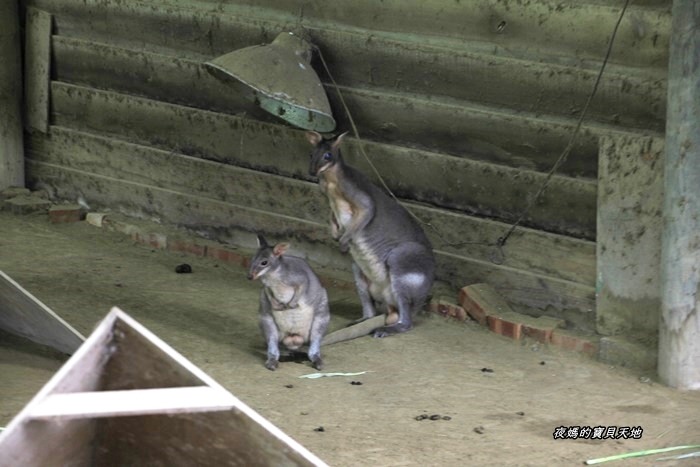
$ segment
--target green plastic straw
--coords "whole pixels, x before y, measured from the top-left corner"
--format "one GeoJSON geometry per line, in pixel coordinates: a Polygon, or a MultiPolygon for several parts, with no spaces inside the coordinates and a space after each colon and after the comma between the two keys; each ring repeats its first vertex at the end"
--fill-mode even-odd
{"type": "Polygon", "coordinates": [[[663,457],[656,459],[657,461],[666,460],[678,460],[690,458],[695,457],[700,457],[700,451],[676,456],[663,457]]]}
{"type": "Polygon", "coordinates": [[[655,454],[684,449],[691,449],[700,448],[700,445],[688,445],[684,446],[678,446],[665,448],[655,449],[633,452],[617,455],[607,457],[588,460],[584,463],[587,465],[599,464],[602,463],[617,460],[635,457],[640,457],[655,454]]]}

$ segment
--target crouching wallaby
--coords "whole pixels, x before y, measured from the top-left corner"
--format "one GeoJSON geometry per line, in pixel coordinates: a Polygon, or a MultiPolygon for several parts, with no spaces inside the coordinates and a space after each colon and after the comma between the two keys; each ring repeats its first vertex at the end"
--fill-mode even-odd
{"type": "Polygon", "coordinates": [[[346,132],[333,139],[326,140],[318,133],[310,131],[305,135],[314,148],[311,154],[310,175],[318,177],[322,191],[328,196],[331,209],[331,233],[339,242],[341,251],[350,251],[354,262],[353,269],[356,285],[363,309],[363,319],[372,318],[376,313],[376,306],[382,304],[386,306],[386,325],[374,331],[375,338],[411,330],[413,316],[424,304],[430,292],[434,279],[435,262],[431,245],[422,228],[403,206],[368,180],[361,172],[344,163],[339,147],[346,132]]]}
{"type": "Polygon", "coordinates": [[[315,274],[304,259],[284,254],[290,245],[284,242],[270,247],[262,235],[258,235],[258,250],[251,262],[248,276],[250,280],[260,279],[263,285],[260,297],[259,316],[261,329],[267,342],[267,360],[264,367],[274,371],[279,365],[279,342],[291,350],[296,350],[309,343],[308,357],[315,369],[322,370],[323,363],[320,353],[320,346],[330,319],[328,299],[326,291],[315,274]]]}

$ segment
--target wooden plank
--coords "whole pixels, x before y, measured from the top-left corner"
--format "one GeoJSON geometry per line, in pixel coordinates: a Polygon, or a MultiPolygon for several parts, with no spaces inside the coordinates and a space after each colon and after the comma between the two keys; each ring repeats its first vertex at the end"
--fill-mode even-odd
{"type": "Polygon", "coordinates": [[[27,415],[32,419],[56,419],[91,418],[138,415],[165,413],[173,414],[180,413],[189,413],[200,411],[228,410],[235,406],[236,401],[230,393],[206,386],[188,387],[145,389],[133,389],[117,391],[101,391],[53,394],[49,395],[32,408],[32,412],[27,415]]]}
{"type": "MultiPolygon", "coordinates": [[[[415,144],[438,152],[479,159],[483,161],[542,171],[548,171],[568,142],[574,127],[574,120],[548,118],[540,115],[489,109],[456,101],[439,101],[419,98],[411,95],[342,87],[343,95],[362,136],[371,140],[410,146],[415,144]]],[[[243,113],[256,119],[275,123],[280,121],[260,109],[242,95],[243,89],[226,87],[202,70],[202,62],[138,50],[125,49],[109,45],[55,35],[53,44],[55,80],[146,97],[151,99],[233,114],[243,113]]],[[[581,132],[560,174],[596,177],[598,138],[613,129],[587,125],[581,132]]],[[[329,86],[326,90],[336,114],[339,129],[351,127],[334,88],[329,86]]]]}
{"type": "Polygon", "coordinates": [[[204,68],[202,60],[188,60],[180,57],[117,47],[59,36],[54,36],[54,62],[55,80],[66,81],[101,89],[121,90],[129,94],[146,96],[153,99],[233,114],[245,114],[260,121],[282,122],[254,104],[252,95],[246,86],[230,82],[224,83],[210,75],[204,68]]]}
{"type": "MultiPolygon", "coordinates": [[[[548,172],[567,144],[575,125],[570,119],[556,118],[528,112],[515,112],[471,104],[467,105],[464,101],[427,99],[416,96],[385,91],[378,92],[355,88],[340,87],[341,92],[362,137],[369,140],[410,147],[417,147],[436,152],[519,168],[548,172]]],[[[561,175],[595,178],[597,170],[597,151],[599,135],[618,130],[600,125],[584,125],[566,162],[557,173],[561,175]]],[[[332,106],[338,110],[335,115],[339,130],[353,128],[335,90],[329,86],[326,91],[332,106]]]]}
{"type": "Polygon", "coordinates": [[[113,308],[77,352],[49,381],[0,435],[0,465],[91,465],[95,463],[101,465],[270,465],[325,466],[323,462],[226,390],[210,377],[118,308],[113,308]],[[113,377],[103,358],[94,359],[95,355],[106,356],[110,360],[126,360],[125,364],[141,368],[133,373],[139,379],[112,381],[111,385],[136,386],[132,391],[100,391],[101,386],[90,392],[62,391],[61,388],[81,385],[87,379],[103,382],[113,377]],[[149,386],[153,362],[162,370],[186,376],[175,387],[140,390],[142,386],[149,386]],[[144,362],[121,336],[124,330],[139,337],[131,342],[147,341],[154,354],[144,362]],[[188,387],[187,382],[200,381],[203,387],[188,387]],[[182,398],[190,398],[192,410],[184,412],[188,401],[182,398]],[[199,427],[199,436],[194,433],[194,427],[199,427]],[[94,422],[95,417],[103,420],[98,424],[94,422]],[[187,442],[189,449],[180,449],[187,442]]]}
{"type": "Polygon", "coordinates": [[[85,338],[54,312],[2,271],[0,271],[0,328],[28,339],[34,342],[51,347],[61,352],[68,354],[73,354],[83,342],[85,338]]]}
{"type": "MultiPolygon", "coordinates": [[[[60,83],[53,83],[52,102],[56,124],[81,130],[116,135],[137,142],[212,160],[308,180],[308,158],[309,146],[302,132],[281,126],[251,121],[247,119],[60,83]]],[[[401,197],[508,221],[515,219],[546,176],[540,172],[522,170],[415,149],[365,142],[365,149],[392,190],[401,197]]],[[[586,238],[595,238],[596,182],[555,175],[544,194],[525,219],[524,225],[586,238]]],[[[366,161],[360,154],[356,141],[349,137],[344,154],[347,161],[373,178],[366,161]]]]}
{"type": "MultiPolygon", "coordinates": [[[[393,89],[397,91],[455,98],[485,105],[506,107],[518,111],[540,112],[560,116],[578,115],[587,99],[598,71],[562,65],[547,64],[477,53],[462,49],[429,48],[392,40],[368,40],[364,34],[348,35],[340,39],[334,31],[312,31],[311,40],[322,47],[328,65],[339,84],[354,87],[373,87],[393,89]]],[[[637,76],[608,68],[604,84],[598,90],[587,112],[591,119],[621,126],[660,130],[663,125],[666,85],[662,78],[637,76]]]]}
{"type": "MultiPolygon", "coordinates": [[[[582,60],[599,61],[611,29],[617,19],[620,4],[612,2],[578,2],[560,3],[554,8],[549,0],[532,1],[528,3],[491,0],[472,0],[468,2],[437,3],[420,1],[407,3],[400,0],[377,2],[373,0],[337,3],[330,6],[323,0],[244,0],[231,4],[221,5],[221,13],[275,17],[286,16],[296,20],[303,10],[302,24],[309,27],[322,27],[358,28],[382,32],[411,39],[418,37],[424,42],[434,44],[448,44],[454,47],[462,47],[465,41],[486,42],[482,47],[492,49],[493,53],[517,56],[530,56],[535,54],[552,59],[578,56],[582,60]],[[505,28],[500,31],[496,28],[502,20],[506,22],[505,28]]],[[[664,68],[668,59],[670,16],[668,8],[638,8],[642,5],[668,3],[670,0],[634,0],[621,26],[610,61],[630,66],[664,68]],[[643,23],[645,31],[638,31],[643,23]]],[[[178,5],[178,0],[164,0],[167,4],[178,5]]],[[[205,8],[205,2],[196,2],[201,10],[205,8]]]]}
{"type": "Polygon", "coordinates": [[[28,129],[37,130],[44,133],[48,132],[49,118],[50,87],[52,18],[50,13],[29,6],[26,13],[25,38],[25,95],[26,125],[28,129]]]}
{"type": "Polygon", "coordinates": [[[27,423],[27,416],[43,399],[53,393],[91,391],[99,389],[100,371],[84,371],[84,369],[97,369],[109,358],[108,347],[111,337],[107,331],[114,321],[103,320],[73,355],[7,426],[0,434],[0,465],[89,465],[93,455],[93,450],[90,444],[94,438],[96,423],[91,420],[70,421],[65,424],[39,423],[27,423]],[[40,445],[29,447],[28,442],[32,440],[40,440],[40,445]]]}
{"type": "MultiPolygon", "coordinates": [[[[60,127],[53,126],[50,137],[37,136],[30,139],[29,154],[31,160],[74,169],[109,177],[201,196],[230,203],[264,210],[283,215],[291,214],[302,219],[316,222],[329,216],[327,201],[318,188],[317,184],[199,159],[60,127]]],[[[504,265],[592,286],[595,282],[595,243],[523,228],[515,231],[504,249],[504,265]]],[[[492,244],[509,229],[507,224],[473,217],[460,213],[413,204],[405,203],[419,218],[435,227],[424,227],[435,248],[488,262],[496,252],[492,244]]]]}
{"type": "MultiPolygon", "coordinates": [[[[56,188],[58,196],[70,198],[81,192],[95,206],[110,206],[146,218],[155,216],[164,221],[227,241],[236,236],[236,231],[247,232],[250,239],[254,238],[253,233],[258,232],[292,240],[296,245],[305,245],[310,259],[324,266],[349,270],[350,264],[348,257],[340,254],[335,243],[330,237],[326,223],[317,223],[244,206],[239,206],[203,197],[102,176],[30,160],[30,174],[32,182],[40,180],[56,188]]],[[[589,325],[595,296],[593,287],[574,283],[470,258],[438,251],[438,277],[460,287],[473,282],[490,282],[513,303],[542,308],[550,307],[572,313],[574,320],[576,314],[589,325]]]]}
{"type": "MultiPolygon", "coordinates": [[[[516,59],[507,54],[494,56],[490,47],[485,54],[483,46],[461,43],[459,47],[431,44],[426,41],[408,41],[402,36],[393,36],[374,31],[369,41],[365,30],[305,24],[305,30],[315,44],[321,47],[338,82],[347,86],[391,89],[400,92],[449,97],[524,111],[541,112],[564,116],[576,115],[581,109],[589,93],[598,68],[583,68],[578,60],[571,65],[547,63],[516,59]]],[[[267,18],[258,15],[259,9],[251,16],[225,14],[205,8],[193,10],[179,6],[131,2],[126,6],[117,1],[83,3],[79,5],[64,2],[40,1],[36,2],[56,13],[60,30],[64,21],[66,33],[113,43],[140,44],[137,48],[160,50],[167,46],[177,55],[192,51],[190,55],[212,57],[242,46],[270,42],[272,33],[299,27],[299,16],[267,18]]],[[[665,82],[663,77],[610,66],[589,111],[592,119],[632,127],[662,130],[665,110],[665,82]]]]}
{"type": "Polygon", "coordinates": [[[0,2],[0,65],[0,117],[0,191],[10,187],[24,187],[25,182],[24,173],[24,163],[22,121],[22,43],[20,29],[19,7],[18,2],[0,2]]]}
{"type": "MultiPolygon", "coordinates": [[[[469,2],[449,4],[424,2],[383,1],[379,4],[372,0],[329,5],[320,0],[250,0],[212,5],[211,0],[191,0],[184,7],[181,0],[161,0],[157,9],[150,2],[132,1],[128,7],[115,0],[110,2],[69,0],[28,0],[31,4],[60,13],[62,33],[85,37],[108,36],[109,29],[120,28],[119,40],[148,37],[152,44],[163,42],[163,36],[174,41],[172,49],[193,48],[192,42],[202,49],[216,47],[231,22],[264,22],[265,29],[280,31],[282,23],[289,29],[300,24],[304,27],[349,30],[357,28],[410,41],[462,49],[466,43],[495,54],[514,56],[531,56],[535,54],[551,60],[570,61],[573,55],[592,62],[600,61],[610,31],[619,13],[619,5],[605,5],[595,2],[561,4],[554,8],[550,0],[531,1],[527,5],[515,2],[504,3],[497,0],[473,0],[469,2]],[[163,10],[170,14],[174,24],[155,27],[154,20],[164,15],[163,10]],[[106,14],[115,19],[116,25],[101,20],[106,14]],[[506,29],[498,31],[496,26],[505,19],[506,29]],[[209,20],[216,15],[220,21],[209,20]],[[79,21],[88,17],[91,21],[79,21]]],[[[664,68],[667,62],[670,21],[669,0],[634,0],[618,34],[618,46],[613,51],[610,62],[635,67],[664,68]],[[649,4],[656,8],[641,8],[649,4]]],[[[265,41],[252,39],[251,45],[265,41]]]]}

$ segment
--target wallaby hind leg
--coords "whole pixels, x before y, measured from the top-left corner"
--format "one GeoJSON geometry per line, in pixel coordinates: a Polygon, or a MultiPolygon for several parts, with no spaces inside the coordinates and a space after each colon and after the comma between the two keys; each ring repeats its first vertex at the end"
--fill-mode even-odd
{"type": "Polygon", "coordinates": [[[260,326],[264,335],[267,345],[267,359],[265,363],[265,367],[270,370],[274,371],[278,366],[280,354],[279,349],[279,335],[277,327],[272,316],[273,315],[265,315],[261,317],[260,326]]]}
{"type": "Polygon", "coordinates": [[[373,335],[377,337],[383,337],[394,334],[405,332],[412,328],[412,319],[415,314],[424,304],[431,290],[434,278],[434,259],[424,246],[416,243],[405,243],[393,250],[387,259],[391,287],[398,310],[398,321],[391,325],[377,329],[373,335]]]}
{"type": "Polygon", "coordinates": [[[322,313],[317,312],[312,323],[309,336],[309,345],[308,356],[313,366],[317,370],[323,370],[323,361],[321,357],[320,350],[322,340],[326,332],[329,323],[330,317],[328,301],[325,299],[323,304],[319,305],[324,312],[322,313]]]}
{"type": "Polygon", "coordinates": [[[374,317],[376,314],[376,309],[374,301],[370,294],[368,280],[357,264],[353,263],[352,267],[356,286],[362,307],[362,319],[356,321],[359,322],[374,317]]]}

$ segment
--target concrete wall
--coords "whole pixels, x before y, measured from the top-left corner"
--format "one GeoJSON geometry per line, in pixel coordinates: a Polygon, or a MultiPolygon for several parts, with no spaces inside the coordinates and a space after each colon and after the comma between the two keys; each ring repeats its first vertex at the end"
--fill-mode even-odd
{"type": "Polygon", "coordinates": [[[596,291],[596,329],[601,335],[599,359],[611,363],[651,371],[656,367],[658,331],[661,302],[661,256],[663,221],[664,138],[624,136],[601,138],[598,192],[597,274],[596,291]]]}
{"type": "MultiPolygon", "coordinates": [[[[350,261],[338,253],[326,227],[328,207],[307,173],[309,147],[300,132],[253,107],[235,88],[227,88],[204,72],[203,61],[238,48],[271,41],[282,30],[304,33],[321,49],[357,123],[368,152],[392,189],[415,213],[436,226],[441,236],[428,229],[437,254],[440,278],[458,286],[477,281],[489,281],[520,309],[564,317],[579,328],[595,329],[597,164],[600,138],[657,135],[664,125],[670,1],[635,1],[623,22],[610,64],[579,139],[565,165],[506,246],[504,264],[492,263],[493,248],[478,242],[493,243],[516,218],[566,144],[591,87],[619,11],[617,2],[480,1],[383,1],[324,2],[312,0],[214,2],[206,0],[148,2],[109,0],[25,0],[26,4],[53,14],[50,134],[33,134],[28,140],[28,177],[33,186],[47,186],[56,197],[73,198],[81,194],[91,203],[182,226],[212,238],[252,246],[254,230],[295,241],[316,261],[347,268],[350,261]]],[[[340,129],[350,128],[333,88],[326,86],[340,129]]],[[[350,162],[368,171],[352,138],[345,152],[350,162]]]]}

